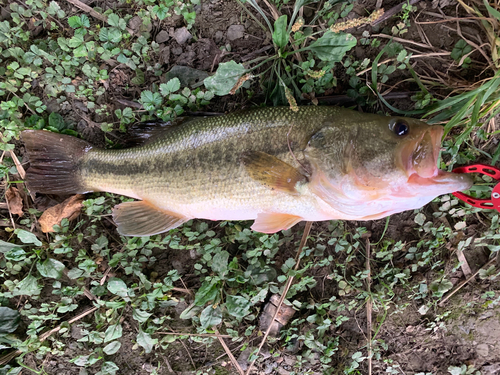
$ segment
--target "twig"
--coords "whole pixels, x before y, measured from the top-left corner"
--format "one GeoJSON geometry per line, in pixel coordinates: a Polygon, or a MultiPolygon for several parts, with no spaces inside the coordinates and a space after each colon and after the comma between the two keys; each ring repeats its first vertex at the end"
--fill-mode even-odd
{"type": "Polygon", "coordinates": [[[471,276],[456,287],[456,289],[451,292],[445,297],[440,301],[438,305],[441,306],[459,290],[471,280],[477,276],[482,269],[489,266],[494,262],[495,262],[496,258],[492,258],[487,264],[482,267],[471,276]]]}
{"type": "Polygon", "coordinates": [[[175,375],[175,373],[170,364],[167,357],[166,356],[162,356],[162,358],[164,361],[166,365],[168,370],[170,373],[174,373],[175,375]]]}
{"type": "Polygon", "coordinates": [[[108,267],[105,271],[102,278],[101,277],[100,284],[101,286],[105,284],[107,278],[111,270],[111,267],[108,267]]]}
{"type": "Polygon", "coordinates": [[[412,40],[408,40],[401,38],[396,37],[385,34],[373,34],[372,37],[379,37],[388,39],[392,39],[394,41],[402,43],[406,43],[414,45],[423,48],[431,49],[435,49],[435,47],[433,46],[422,43],[416,42],[412,40]]]}
{"type": "Polygon", "coordinates": [[[279,18],[279,14],[275,5],[270,3],[266,0],[264,0],[265,3],[268,7],[272,15],[275,20],[275,21],[279,18]]]}
{"type": "MultiPolygon", "coordinates": [[[[74,5],[84,11],[88,13],[95,18],[96,18],[105,23],[109,23],[107,17],[99,13],[89,6],[85,4],[78,0],[65,0],[68,2],[74,5]]],[[[130,35],[134,35],[134,34],[133,30],[127,27],[126,29],[129,33],[130,35]]]]}
{"type": "Polygon", "coordinates": [[[473,42],[465,38],[462,33],[459,24],[458,20],[457,22],[457,27],[456,31],[459,36],[463,39],[471,46],[481,53],[488,63],[490,65],[494,64],[493,63],[492,61],[488,56],[482,49],[482,48],[473,42]]]}
{"type": "Polygon", "coordinates": [[[188,355],[192,365],[195,371],[197,370],[196,366],[193,360],[187,347],[181,339],[180,343],[182,344],[186,351],[188,355]]]}
{"type": "Polygon", "coordinates": [[[172,290],[179,291],[188,294],[192,296],[194,296],[194,293],[188,288],[187,287],[182,278],[181,276],[180,278],[179,278],[184,287],[185,288],[179,288],[173,287],[172,290]]]}
{"type": "MultiPolygon", "coordinates": [[[[451,52],[435,52],[437,53],[432,53],[417,55],[413,55],[409,56],[409,59],[425,57],[438,56],[447,56],[451,54],[451,52]]],[[[396,60],[396,58],[391,58],[377,64],[377,66],[396,60]]],[[[357,76],[360,76],[369,71],[373,69],[370,67],[366,69],[358,73],[357,72],[357,76]]]]}
{"type": "MultiPolygon", "coordinates": [[[[71,324],[75,322],[92,313],[98,309],[97,307],[93,307],[89,309],[71,319],[66,322],[69,324],[71,324]]],[[[49,331],[48,331],[40,336],[40,341],[42,342],[44,341],[53,334],[58,332],[62,327],[61,326],[63,325],[59,325],[53,329],[49,331]]]]}
{"type": "Polygon", "coordinates": [[[240,375],[244,375],[245,374],[243,370],[232,353],[222,337],[219,333],[216,327],[215,326],[211,329],[213,329],[217,336],[226,353],[229,357],[231,361],[231,362],[236,369],[240,375]]]}
{"type": "Polygon", "coordinates": [[[368,365],[368,375],[372,375],[372,348],[371,344],[372,338],[372,309],[371,286],[371,268],[370,264],[371,252],[371,246],[369,238],[366,238],[366,263],[367,275],[366,282],[367,286],[368,298],[366,306],[367,322],[367,331],[368,339],[367,337],[368,365]]]}
{"type": "Polygon", "coordinates": [[[461,269],[465,276],[466,277],[470,276],[472,273],[471,269],[464,254],[462,249],[457,249],[456,253],[458,259],[461,264],[461,269]]]}
{"type": "Polygon", "coordinates": [[[10,218],[14,231],[16,228],[15,222],[12,215],[9,201],[6,196],[6,202],[10,218]]]}
{"type": "MultiPolygon", "coordinates": [[[[0,366],[7,363],[14,358],[23,353],[21,350],[17,350],[4,356],[0,358],[0,366]]],[[[71,324],[75,322],[92,313],[98,309],[97,307],[93,307],[71,319],[66,322],[69,324],[71,324]]],[[[40,343],[44,341],[53,334],[58,332],[61,328],[62,324],[53,329],[42,334],[39,339],[40,343]]]]}
{"type": "MultiPolygon", "coordinates": [[[[249,365],[245,375],[249,375],[253,365],[268,336],[278,314],[280,310],[284,300],[292,284],[294,278],[293,276],[289,276],[285,285],[283,292],[277,305],[271,321],[260,343],[254,360],[249,365]]],[[[302,252],[311,228],[313,222],[309,221],[306,224],[296,257],[296,263],[293,271],[297,271],[299,266],[300,256],[302,252]]]]}
{"type": "Polygon", "coordinates": [[[231,336],[229,335],[221,335],[217,333],[215,334],[201,334],[187,333],[169,332],[155,332],[159,334],[169,335],[184,336],[203,337],[210,337],[227,338],[231,338],[231,336]]]}
{"type": "Polygon", "coordinates": [[[245,62],[252,59],[256,56],[259,56],[264,52],[273,47],[274,46],[270,44],[248,54],[242,57],[240,61],[245,62]]]}
{"type": "MultiPolygon", "coordinates": [[[[384,13],[383,16],[376,20],[372,23],[372,26],[375,26],[385,21],[402,10],[403,6],[407,4],[406,0],[400,4],[395,6],[384,13]]],[[[408,4],[413,5],[419,2],[421,0],[410,0],[408,4]]]]}
{"type": "Polygon", "coordinates": [[[433,24],[451,22],[455,21],[474,20],[491,20],[491,18],[483,17],[456,17],[458,18],[452,17],[454,18],[447,18],[442,20],[434,21],[427,21],[419,22],[415,21],[416,23],[421,25],[424,24],[433,24]]]}
{"type": "Polygon", "coordinates": [[[21,164],[15,153],[12,151],[10,151],[10,155],[13,161],[20,176],[24,181],[26,174],[24,167],[21,164]]]}

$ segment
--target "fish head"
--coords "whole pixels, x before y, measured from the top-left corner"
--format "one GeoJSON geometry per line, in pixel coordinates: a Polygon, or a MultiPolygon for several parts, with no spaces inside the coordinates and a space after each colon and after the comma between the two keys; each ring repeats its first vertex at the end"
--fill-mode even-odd
{"type": "Polygon", "coordinates": [[[415,119],[399,117],[388,117],[358,113],[351,126],[339,128],[332,126],[327,126],[311,137],[305,153],[313,166],[314,172],[311,179],[311,185],[318,195],[336,209],[344,213],[343,218],[361,220],[379,218],[394,213],[421,207],[439,195],[467,189],[473,184],[470,176],[442,171],[437,167],[444,127],[436,125],[430,125],[415,119]]]}

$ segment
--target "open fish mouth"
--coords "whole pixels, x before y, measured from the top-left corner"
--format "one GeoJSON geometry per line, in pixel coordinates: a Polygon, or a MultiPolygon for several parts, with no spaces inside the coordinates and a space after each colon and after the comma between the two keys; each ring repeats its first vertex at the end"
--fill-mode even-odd
{"type": "Polygon", "coordinates": [[[408,147],[410,152],[407,156],[407,167],[408,183],[411,185],[425,186],[431,194],[444,194],[469,189],[472,185],[472,178],[467,175],[443,171],[438,169],[438,161],[441,144],[441,140],[444,130],[443,126],[430,126],[414,144],[413,147],[408,147]]]}

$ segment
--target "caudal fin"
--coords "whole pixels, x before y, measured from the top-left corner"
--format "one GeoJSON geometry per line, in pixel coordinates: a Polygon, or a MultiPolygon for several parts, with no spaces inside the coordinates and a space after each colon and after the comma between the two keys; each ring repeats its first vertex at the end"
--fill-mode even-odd
{"type": "Polygon", "coordinates": [[[28,188],[35,192],[51,194],[65,194],[84,193],[92,190],[85,187],[83,183],[80,168],[83,156],[93,147],[88,142],[74,137],[41,130],[26,130],[21,133],[21,137],[24,142],[29,158],[30,165],[26,177],[28,188]]]}

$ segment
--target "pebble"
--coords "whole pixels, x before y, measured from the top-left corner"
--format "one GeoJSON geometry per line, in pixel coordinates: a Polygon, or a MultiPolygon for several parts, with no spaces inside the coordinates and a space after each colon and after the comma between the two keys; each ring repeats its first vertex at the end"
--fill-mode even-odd
{"type": "Polygon", "coordinates": [[[244,35],[244,30],[245,30],[243,25],[230,25],[227,31],[227,39],[231,41],[239,39],[243,37],[244,35]]]}
{"type": "Polygon", "coordinates": [[[215,41],[216,43],[220,43],[222,41],[224,34],[223,32],[219,30],[215,34],[215,41]]]}
{"type": "Polygon", "coordinates": [[[477,355],[481,357],[487,357],[489,353],[489,348],[487,344],[479,344],[478,346],[477,344],[476,351],[477,355]]]}
{"type": "Polygon", "coordinates": [[[192,36],[190,32],[188,31],[186,27],[182,27],[175,30],[174,35],[175,40],[176,38],[177,43],[181,45],[185,43],[192,38],[192,36]]]}
{"type": "Polygon", "coordinates": [[[76,340],[83,338],[83,336],[81,328],[76,325],[72,325],[71,328],[71,337],[76,340]]]}
{"type": "Polygon", "coordinates": [[[275,363],[270,363],[268,364],[267,364],[264,370],[264,373],[267,374],[271,374],[277,366],[277,364],[275,363]]]}
{"type": "Polygon", "coordinates": [[[290,373],[290,371],[286,370],[285,369],[280,367],[280,368],[277,369],[277,374],[282,375],[289,375],[290,373]]]}
{"type": "Polygon", "coordinates": [[[172,49],[172,53],[175,55],[179,55],[182,54],[183,51],[181,47],[176,47],[172,49]]]}
{"type": "Polygon", "coordinates": [[[169,34],[167,31],[163,30],[161,30],[156,37],[156,41],[158,44],[163,43],[169,40],[169,34]]]}
{"type": "Polygon", "coordinates": [[[296,360],[296,358],[294,357],[288,356],[284,356],[284,361],[286,365],[293,366],[295,364],[296,360]]]}
{"type": "Polygon", "coordinates": [[[238,363],[243,371],[246,371],[248,367],[248,359],[250,355],[254,348],[252,347],[248,347],[243,351],[242,351],[237,360],[238,363]]]}

